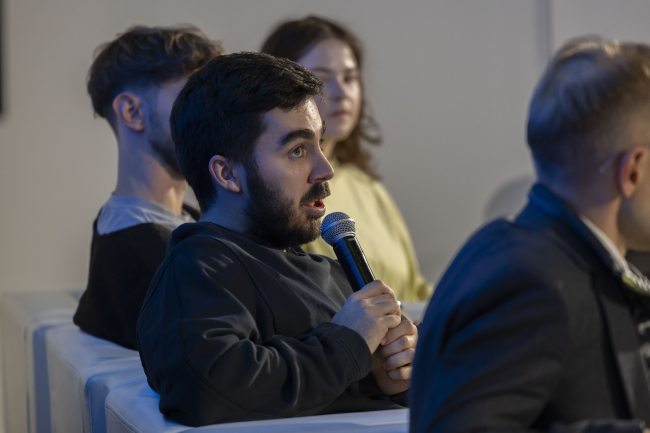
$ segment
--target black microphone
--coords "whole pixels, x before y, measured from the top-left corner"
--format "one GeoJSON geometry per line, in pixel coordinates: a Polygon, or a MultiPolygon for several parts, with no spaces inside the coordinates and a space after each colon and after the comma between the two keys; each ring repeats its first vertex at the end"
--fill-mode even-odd
{"type": "Polygon", "coordinates": [[[328,244],[332,246],[339,262],[343,268],[348,279],[354,291],[358,291],[367,284],[375,280],[375,277],[355,236],[355,221],[343,212],[335,212],[326,216],[321,225],[321,236],[328,244]]]}

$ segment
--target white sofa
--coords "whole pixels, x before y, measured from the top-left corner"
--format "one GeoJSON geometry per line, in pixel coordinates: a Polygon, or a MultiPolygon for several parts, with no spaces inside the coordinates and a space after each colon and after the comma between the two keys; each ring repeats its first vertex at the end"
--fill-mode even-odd
{"type": "Polygon", "coordinates": [[[50,423],[48,381],[44,340],[46,331],[70,323],[76,307],[79,294],[78,290],[56,292],[5,294],[0,300],[0,341],[3,346],[3,376],[5,411],[5,431],[10,432],[46,433],[50,431],[50,423]]]}
{"type": "Polygon", "coordinates": [[[112,389],[134,381],[142,382],[146,380],[137,351],[130,350],[84,333],[72,323],[46,331],[47,364],[49,381],[51,423],[53,433],[79,433],[88,432],[101,433],[106,431],[104,404],[107,396],[112,389]]]}
{"type": "Polygon", "coordinates": [[[284,432],[360,432],[371,431],[375,432],[408,433],[408,409],[328,415],[222,424],[195,428],[190,428],[164,419],[158,412],[158,395],[144,382],[131,384],[114,390],[108,396],[106,402],[106,421],[109,433],[146,433],[163,432],[167,433],[196,432],[241,433],[248,432],[277,433],[284,432]],[[156,412],[157,416],[140,416],[144,414],[151,415],[156,412]]]}
{"type": "MultiPolygon", "coordinates": [[[[158,409],[159,396],[148,386],[137,352],[81,332],[70,320],[77,306],[78,292],[10,294],[3,296],[1,305],[3,357],[7,432],[67,433],[138,432],[231,432],[258,431],[263,433],[308,431],[313,432],[380,432],[403,433],[408,431],[408,409],[388,411],[353,413],[215,425],[198,428],[192,428],[164,419],[158,409]]],[[[425,303],[403,304],[403,309],[415,320],[421,319],[425,303]]]]}

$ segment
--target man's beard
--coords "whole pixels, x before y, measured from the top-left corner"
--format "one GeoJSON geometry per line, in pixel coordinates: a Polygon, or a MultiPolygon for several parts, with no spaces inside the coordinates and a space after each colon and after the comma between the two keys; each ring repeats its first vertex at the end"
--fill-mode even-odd
{"type": "Polygon", "coordinates": [[[156,158],[171,177],[176,180],[186,180],[180,171],[175,152],[175,148],[171,134],[168,128],[163,128],[154,113],[149,119],[148,140],[156,158]]]}
{"type": "Polygon", "coordinates": [[[327,182],[321,182],[313,185],[307,193],[301,198],[299,211],[293,208],[293,201],[283,196],[282,191],[267,184],[260,176],[256,164],[246,170],[250,201],[246,210],[249,224],[247,234],[268,247],[283,250],[312,242],[320,235],[320,217],[303,214],[302,207],[306,204],[330,195],[329,187],[327,182]]]}

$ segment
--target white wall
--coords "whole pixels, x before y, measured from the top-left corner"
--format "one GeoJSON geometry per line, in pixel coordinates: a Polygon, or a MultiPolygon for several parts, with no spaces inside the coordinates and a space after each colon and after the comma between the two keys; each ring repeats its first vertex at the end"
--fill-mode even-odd
{"type": "Polygon", "coordinates": [[[390,0],[242,0],[234,1],[198,0],[5,0],[5,112],[0,121],[0,292],[85,286],[92,220],[114,186],[116,167],[116,145],[104,120],[93,119],[90,102],[85,91],[85,79],[94,48],[134,24],[165,25],[193,22],[214,39],[222,40],[227,51],[256,50],[273,23],[315,12],[340,21],[354,30],[366,46],[367,96],[384,131],[385,143],[375,154],[384,182],[398,203],[413,234],[423,273],[435,281],[466,237],[486,219],[524,203],[523,194],[533,175],[525,140],[525,121],[528,99],[550,51],[570,35],[592,32],[625,38],[650,40],[650,28],[646,22],[650,6],[645,0],[621,2],[602,0],[491,0],[394,1],[390,0]]]}
{"type": "Polygon", "coordinates": [[[113,188],[116,166],[116,149],[110,130],[102,119],[93,119],[84,83],[94,47],[135,23],[155,24],[196,23],[212,38],[223,40],[227,51],[256,50],[271,26],[279,20],[315,12],[339,20],[353,28],[367,47],[367,96],[385,133],[385,144],[376,154],[380,170],[413,232],[423,271],[434,281],[465,237],[481,222],[488,200],[501,183],[532,173],[523,135],[527,99],[541,67],[539,52],[540,31],[535,14],[537,8],[532,0],[413,2],[374,1],[358,2],[339,1],[263,0],[228,2],[203,1],[61,0],[53,3],[39,0],[7,0],[7,110],[0,124],[0,195],[5,205],[1,207],[0,291],[83,286],[86,276],[92,219],[113,188]]]}
{"type": "Polygon", "coordinates": [[[650,43],[650,27],[647,22],[650,15],[650,3],[646,0],[624,0],[620,1],[596,0],[551,0],[553,45],[555,49],[559,48],[564,42],[570,38],[589,34],[622,40],[650,43]]]}

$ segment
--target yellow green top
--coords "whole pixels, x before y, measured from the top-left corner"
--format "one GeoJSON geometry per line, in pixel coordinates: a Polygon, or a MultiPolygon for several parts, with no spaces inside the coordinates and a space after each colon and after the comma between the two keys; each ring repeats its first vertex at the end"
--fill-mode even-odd
{"type": "MultiPolygon", "coordinates": [[[[407,302],[411,302],[428,300],[432,292],[432,285],[420,273],[418,263],[409,233],[402,216],[388,192],[380,182],[374,180],[354,165],[331,161],[336,176],[329,182],[331,194],[325,201],[328,214],[334,212],[344,212],[356,222],[356,235],[372,270],[376,278],[381,280],[393,289],[398,299],[407,302]]],[[[336,258],[332,247],[319,237],[315,242],[302,246],[306,251],[336,258]]]]}

